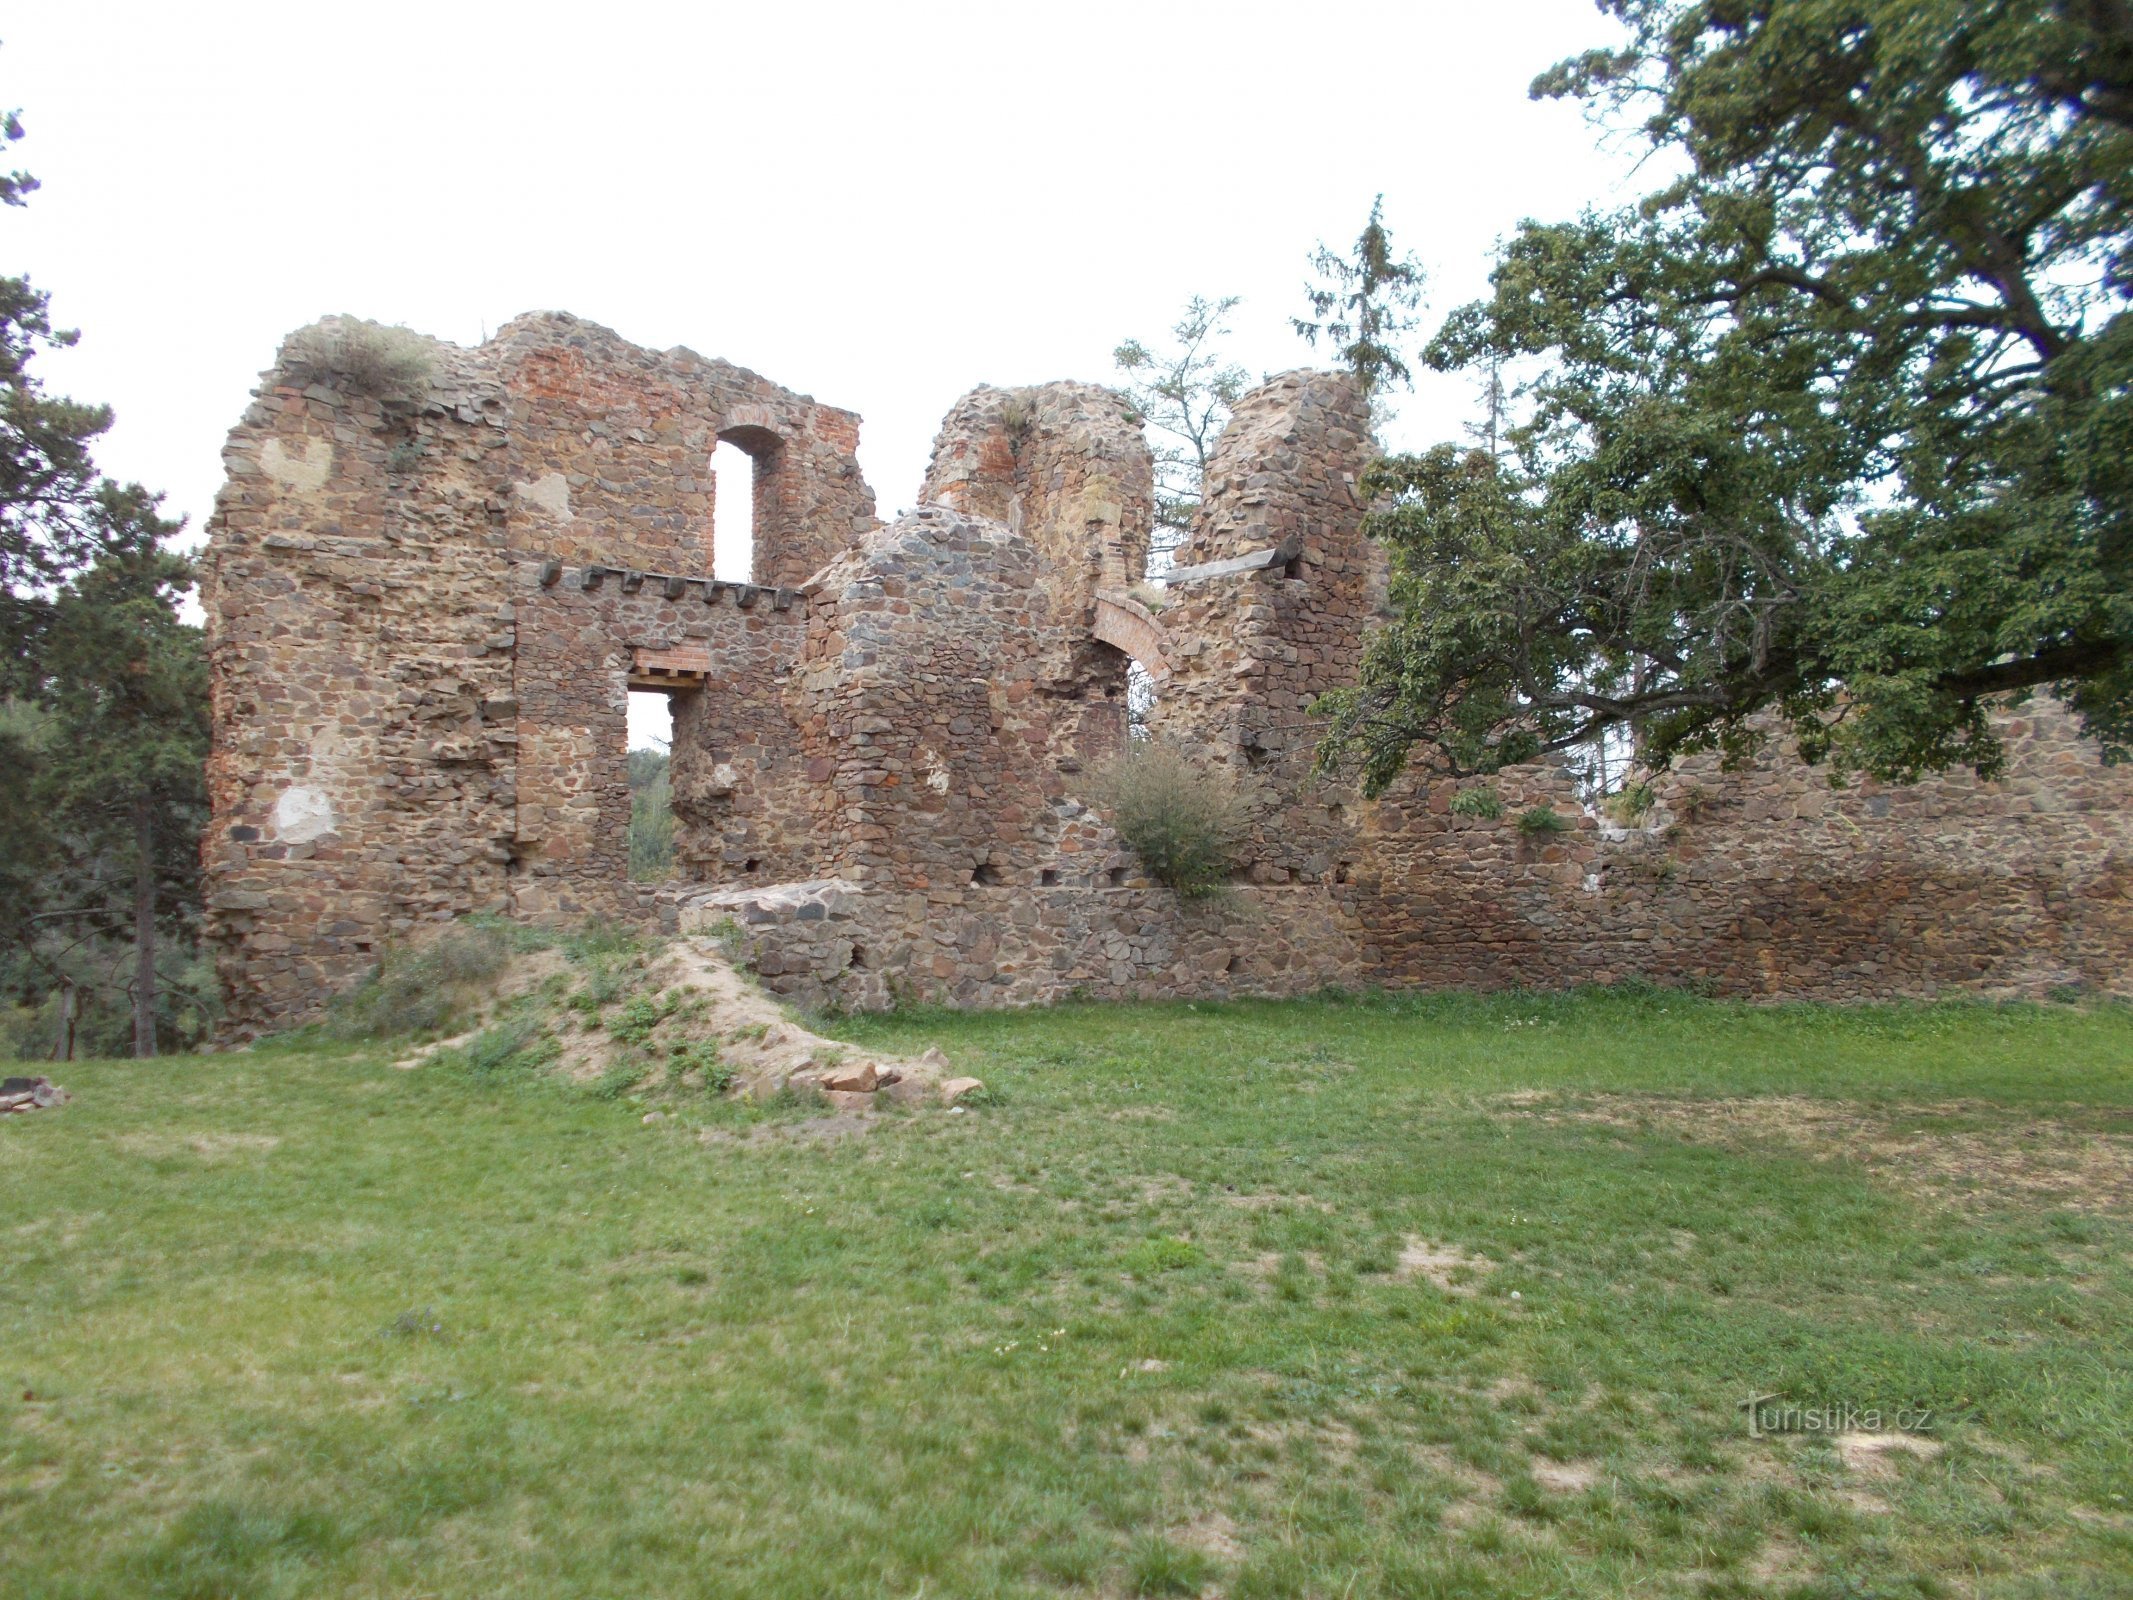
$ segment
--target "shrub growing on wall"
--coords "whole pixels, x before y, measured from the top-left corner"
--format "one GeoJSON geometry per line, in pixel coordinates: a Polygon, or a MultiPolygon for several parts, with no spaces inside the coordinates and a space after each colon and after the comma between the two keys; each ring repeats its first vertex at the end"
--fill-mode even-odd
{"type": "Polygon", "coordinates": [[[1125,754],[1102,769],[1099,792],[1122,841],[1138,856],[1151,876],[1186,898],[1209,894],[1226,882],[1245,821],[1242,803],[1226,774],[1202,765],[1166,741],[1131,740],[1125,754]]]}
{"type": "Polygon", "coordinates": [[[1500,819],[1504,807],[1494,791],[1486,787],[1470,787],[1459,790],[1449,804],[1452,814],[1488,820],[1500,819]]]}
{"type": "Polygon", "coordinates": [[[336,378],[353,391],[382,399],[416,400],[425,392],[434,363],[429,340],[409,329],[337,317],[316,323],[290,336],[285,352],[288,360],[322,377],[336,378]]]}
{"type": "Polygon", "coordinates": [[[1519,816],[1517,825],[1521,833],[1529,838],[1545,838],[1568,831],[1573,826],[1569,819],[1546,804],[1536,804],[1525,811],[1519,816]]]}

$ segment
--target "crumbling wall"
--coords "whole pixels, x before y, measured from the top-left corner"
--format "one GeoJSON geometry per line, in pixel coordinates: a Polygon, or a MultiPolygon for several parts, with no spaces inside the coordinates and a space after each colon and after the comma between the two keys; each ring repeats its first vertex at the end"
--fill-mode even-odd
{"type": "Polygon", "coordinates": [[[1996,718],[2009,752],[2007,776],[1990,784],[1956,771],[1903,787],[1867,782],[1839,790],[1778,738],[1744,771],[1722,772],[1715,755],[1694,756],[1655,781],[1652,811],[1626,827],[1581,808],[1560,766],[1517,768],[1496,780],[1500,818],[1461,817],[1449,809],[1459,783],[1409,781],[1365,813],[1352,913],[1368,934],[1370,979],[1391,984],[1554,987],[1635,977],[1758,998],[1888,999],[1956,992],[2034,996],[2063,986],[2123,995],[2133,991],[2133,771],[2107,768],[2067,712],[2048,697],[1996,718]],[[1561,834],[1525,833],[1519,816],[1545,804],[1569,825],[1561,834]]]}
{"type": "Polygon", "coordinates": [[[772,990],[806,1003],[1011,1005],[1067,997],[1302,993],[1328,983],[1549,986],[1636,976],[1750,995],[1857,999],[1963,990],[2032,994],[2063,983],[2133,993],[2133,774],[2105,769],[2051,701],[2011,713],[2008,776],[1837,792],[1779,748],[1742,774],[1698,760],[1661,779],[1650,819],[1619,828],[1582,809],[1560,764],[1501,774],[1498,819],[1453,813],[1454,785],[1413,775],[1376,803],[1312,774],[1318,695],[1350,681],[1386,591],[1384,555],[1362,536],[1358,485],[1373,448],[1362,396],[1337,374],[1287,372],[1244,398],[1214,457],[1200,513],[1160,596],[1137,586],[1152,514],[1152,466],[1124,400],[1084,384],[973,390],[945,420],[918,510],[883,529],[854,461],[858,419],[690,351],[649,352],[569,316],[521,317],[476,351],[431,342],[427,382],[383,397],[284,354],[232,436],[203,572],[214,717],[208,925],[238,1036],[305,1018],[421,925],[478,910],[534,921],[648,917],[737,937],[772,990]],[[1106,821],[1092,779],[1124,741],[1128,655],[1157,680],[1151,730],[1235,778],[1250,819],[1230,892],[1190,903],[1149,882],[1106,821]],[[626,702],[632,685],[671,694],[681,885],[655,894],[627,880],[626,702]],[[754,583],[711,577],[712,445],[725,437],[756,460],[754,583]],[[1566,821],[1558,834],[1520,829],[1519,814],[1545,804],[1566,821]]]}
{"type": "Polygon", "coordinates": [[[1384,555],[1361,532],[1360,478],[1373,454],[1367,403],[1355,383],[1340,374],[1298,370],[1280,375],[1242,398],[1210,461],[1201,504],[1164,585],[1168,603],[1159,615],[1168,670],[1149,719],[1150,729],[1232,776],[1249,809],[1250,830],[1237,867],[1240,878],[1263,884],[1328,882],[1352,854],[1354,795],[1315,779],[1310,768],[1322,728],[1310,709],[1319,695],[1355,680],[1362,644],[1384,597],[1384,555]]]}
{"type": "Polygon", "coordinates": [[[999,523],[1029,544],[1054,630],[1045,642],[1039,681],[1053,708],[1048,760],[1070,776],[1117,754],[1127,728],[1127,657],[1099,636],[1094,622],[1100,597],[1124,594],[1144,570],[1153,519],[1153,459],[1141,423],[1124,395],[1092,385],[1064,381],[1010,389],[981,386],[960,399],[942,422],[919,500],[999,523]]]}
{"type": "Polygon", "coordinates": [[[515,824],[512,637],[506,588],[511,557],[504,503],[497,493],[505,400],[495,374],[468,353],[434,344],[426,398],[413,402],[352,392],[288,356],[259,393],[224,451],[229,480],[218,502],[201,568],[215,737],[208,772],[214,819],[206,843],[208,934],[237,1026],[307,1011],[370,966],[387,940],[422,921],[509,907],[505,876],[515,824]]]}
{"type": "Polygon", "coordinates": [[[305,1017],[368,970],[383,945],[427,923],[477,910],[540,920],[643,914],[646,896],[627,882],[626,714],[630,682],[667,681],[686,703],[674,747],[682,855],[702,878],[799,869],[807,818],[785,686],[797,666],[806,610],[796,583],[875,521],[855,457],[857,418],[690,351],[648,352],[575,317],[519,317],[476,351],[428,340],[427,376],[385,395],[306,359],[308,337],[288,344],[231,437],[202,573],[215,737],[209,772],[208,926],[237,1036],[305,1017]],[[712,446],[733,437],[756,456],[756,586],[711,581],[712,446]],[[655,680],[637,672],[643,655],[693,650],[699,670],[655,680]]]}
{"type": "Polygon", "coordinates": [[[697,880],[743,881],[800,872],[807,858],[801,763],[785,696],[804,640],[806,609],[799,592],[758,590],[695,576],[520,562],[514,569],[516,727],[520,730],[515,829],[511,840],[511,916],[538,924],[637,916],[647,893],[628,881],[629,794],[625,725],[630,685],[673,683],[677,854],[697,880]]]}
{"type": "Polygon", "coordinates": [[[1034,883],[1049,841],[1046,752],[1052,738],[1052,700],[1040,675],[1059,635],[1033,546],[1005,524],[926,505],[874,535],[826,569],[811,586],[802,725],[818,779],[815,841],[818,872],[948,905],[970,884],[1034,883]]]}

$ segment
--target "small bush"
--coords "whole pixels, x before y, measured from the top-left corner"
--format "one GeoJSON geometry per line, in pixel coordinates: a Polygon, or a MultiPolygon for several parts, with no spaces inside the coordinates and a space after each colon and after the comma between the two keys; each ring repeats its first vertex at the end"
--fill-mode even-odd
{"type": "Polygon", "coordinates": [[[1503,812],[1502,803],[1493,790],[1485,786],[1462,789],[1456,793],[1450,804],[1451,813],[1458,815],[1489,820],[1500,818],[1503,812]]]}
{"type": "Polygon", "coordinates": [[[1198,764],[1170,744],[1154,739],[1132,741],[1125,755],[1107,765],[1099,775],[1099,796],[1113,813],[1112,821],[1123,843],[1137,855],[1152,877],[1187,898],[1209,894],[1225,883],[1245,821],[1242,803],[1226,777],[1198,764]]]}
{"type": "Polygon", "coordinates": [[[509,934],[498,926],[458,924],[423,943],[388,951],[374,977],[334,1006],[327,1031],[342,1038],[382,1038],[441,1031],[462,1014],[477,991],[497,977],[513,952],[509,934]]]}
{"type": "Polygon", "coordinates": [[[729,915],[721,918],[703,932],[716,943],[728,959],[737,963],[741,960],[747,944],[747,935],[739,923],[729,915]]]}
{"type": "Polygon", "coordinates": [[[1529,808],[1519,816],[1517,825],[1521,833],[1530,838],[1548,837],[1568,831],[1572,825],[1568,819],[1548,805],[1540,804],[1529,808]]]}
{"type": "Polygon", "coordinates": [[[737,1076],[736,1068],[722,1060],[715,1041],[701,1040],[691,1043],[674,1045],[669,1053],[668,1073],[670,1080],[679,1081],[692,1072],[697,1074],[701,1088],[707,1093],[721,1094],[731,1087],[737,1076]]]}
{"type": "Polygon", "coordinates": [[[453,1055],[461,1069],[478,1078],[491,1078],[505,1072],[533,1071],[553,1061],[560,1053],[560,1045],[531,1019],[519,1019],[488,1028],[453,1055]]]}
{"type": "Polygon", "coordinates": [[[1619,826],[1632,827],[1640,825],[1652,811],[1657,801],[1650,782],[1642,781],[1625,786],[1622,790],[1601,799],[1600,811],[1619,826]]]}
{"type": "Polygon", "coordinates": [[[639,994],[631,998],[608,1024],[609,1034],[622,1043],[634,1046],[642,1046],[669,1011],[649,995],[639,994]]]}
{"type": "Polygon", "coordinates": [[[418,400],[425,394],[434,363],[430,341],[409,329],[342,317],[323,320],[292,335],[284,349],[285,360],[319,380],[335,380],[354,392],[382,399],[418,400]]]}

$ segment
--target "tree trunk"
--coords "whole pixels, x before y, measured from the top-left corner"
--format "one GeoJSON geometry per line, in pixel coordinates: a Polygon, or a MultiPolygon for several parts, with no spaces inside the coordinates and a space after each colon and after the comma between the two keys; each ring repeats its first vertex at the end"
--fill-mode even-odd
{"type": "Polygon", "coordinates": [[[156,1055],[156,1031],[154,818],[149,797],[144,794],[134,799],[133,812],[136,852],[134,907],[136,970],[133,988],[134,1056],[142,1060],[156,1055]]]}
{"type": "Polygon", "coordinates": [[[71,1062],[73,1047],[77,998],[76,989],[71,981],[62,976],[58,993],[58,1014],[53,1059],[59,1062],[71,1062]]]}

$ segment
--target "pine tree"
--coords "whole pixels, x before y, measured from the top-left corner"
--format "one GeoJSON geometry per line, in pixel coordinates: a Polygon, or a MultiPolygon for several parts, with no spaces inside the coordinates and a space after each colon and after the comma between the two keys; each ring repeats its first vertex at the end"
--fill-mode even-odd
{"type": "Polygon", "coordinates": [[[1391,232],[1383,220],[1383,194],[1375,198],[1367,223],[1347,257],[1321,244],[1310,257],[1318,280],[1305,286],[1312,317],[1291,319],[1293,328],[1315,349],[1322,337],[1371,398],[1392,383],[1407,384],[1412,377],[1401,350],[1405,339],[1417,324],[1425,272],[1416,257],[1395,253],[1391,232]]]}
{"type": "Polygon", "coordinates": [[[208,813],[203,770],[209,734],[205,666],[199,632],[177,617],[177,598],[192,577],[189,562],[153,547],[154,528],[137,529],[145,547],[103,559],[56,595],[43,643],[44,679],[38,696],[47,720],[30,789],[52,848],[42,885],[43,917],[65,917],[82,929],[130,939],[134,960],[130,991],[135,1056],[155,1055],[159,937],[193,933],[199,881],[198,841],[208,813]]]}

